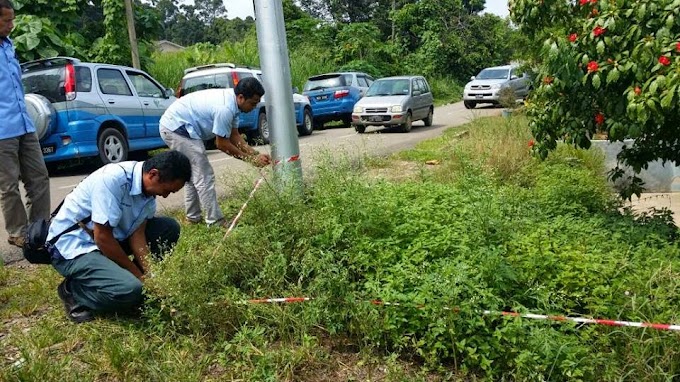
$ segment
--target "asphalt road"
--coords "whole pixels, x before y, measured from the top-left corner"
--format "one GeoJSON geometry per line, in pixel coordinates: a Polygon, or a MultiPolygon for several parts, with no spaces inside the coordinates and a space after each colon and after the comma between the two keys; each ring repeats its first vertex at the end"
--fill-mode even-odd
{"type": "MultiPolygon", "coordinates": [[[[306,169],[311,167],[320,155],[344,155],[355,157],[366,155],[383,155],[413,147],[417,142],[438,136],[447,128],[464,124],[480,116],[499,115],[500,109],[490,107],[483,107],[472,110],[465,109],[462,102],[435,108],[433,126],[425,127],[421,121],[415,122],[412,131],[406,134],[377,127],[369,127],[365,134],[358,134],[351,128],[336,128],[314,131],[312,135],[300,138],[300,151],[304,174],[306,169]]],[[[243,179],[244,176],[254,179],[258,176],[257,170],[243,162],[230,157],[216,150],[212,150],[208,155],[218,178],[218,194],[223,195],[229,192],[230,184],[243,179]]],[[[50,178],[51,204],[53,208],[77,185],[80,180],[96,169],[95,167],[84,165],[53,173],[50,178]]],[[[0,214],[0,258],[6,265],[23,259],[21,251],[7,243],[7,233],[4,229],[4,219],[0,214]]],[[[183,193],[179,192],[164,199],[159,198],[157,202],[161,214],[168,209],[182,208],[183,202],[183,193]]],[[[258,151],[269,152],[269,146],[259,146],[258,151]]]]}

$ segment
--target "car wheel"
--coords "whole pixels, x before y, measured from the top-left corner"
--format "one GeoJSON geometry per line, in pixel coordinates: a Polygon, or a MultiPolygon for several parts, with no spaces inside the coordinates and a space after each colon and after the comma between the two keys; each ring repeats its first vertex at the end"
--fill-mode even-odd
{"type": "Polygon", "coordinates": [[[351,115],[347,117],[343,117],[342,122],[343,125],[341,126],[344,128],[350,127],[352,123],[352,120],[351,115]]]}
{"type": "Polygon", "coordinates": [[[270,132],[267,119],[267,116],[265,112],[263,112],[259,114],[258,121],[258,130],[260,138],[263,144],[269,144],[270,142],[270,132]]]}
{"type": "Polygon", "coordinates": [[[106,128],[100,135],[98,140],[99,158],[102,164],[117,163],[127,160],[128,155],[128,145],[127,141],[121,133],[116,128],[106,128]]]}
{"type": "Polygon", "coordinates": [[[355,129],[357,133],[362,134],[365,132],[366,128],[366,126],[364,125],[355,125],[355,129]]]}
{"type": "Polygon", "coordinates": [[[428,116],[423,120],[426,127],[427,126],[431,126],[433,122],[433,110],[434,109],[430,108],[428,114],[428,116]]]}
{"type": "Polygon", "coordinates": [[[311,110],[307,108],[304,109],[303,121],[302,125],[298,127],[298,131],[299,135],[303,136],[307,136],[312,134],[314,128],[312,118],[311,110]]]}
{"type": "Polygon", "coordinates": [[[476,103],[472,101],[464,101],[464,105],[466,109],[474,109],[476,105],[476,103]]]}
{"type": "Polygon", "coordinates": [[[412,115],[410,111],[409,111],[406,116],[406,120],[405,121],[401,126],[401,131],[405,133],[407,133],[411,131],[412,127],[412,115]]]}

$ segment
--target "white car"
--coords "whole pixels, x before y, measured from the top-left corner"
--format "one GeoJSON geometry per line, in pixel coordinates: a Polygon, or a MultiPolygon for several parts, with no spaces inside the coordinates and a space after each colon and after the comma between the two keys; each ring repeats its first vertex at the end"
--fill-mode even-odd
{"type": "Polygon", "coordinates": [[[501,89],[508,87],[513,89],[518,98],[526,98],[531,88],[531,80],[528,74],[520,71],[518,66],[510,65],[485,68],[476,76],[471,77],[471,81],[465,85],[463,98],[465,107],[469,109],[475,108],[478,103],[485,103],[498,104],[501,89]]]}

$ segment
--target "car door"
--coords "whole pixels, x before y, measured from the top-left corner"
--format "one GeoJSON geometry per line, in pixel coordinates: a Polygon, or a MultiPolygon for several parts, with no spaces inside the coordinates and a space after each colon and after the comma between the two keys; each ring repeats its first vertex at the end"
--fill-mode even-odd
{"type": "Polygon", "coordinates": [[[414,109],[413,120],[418,120],[424,118],[424,113],[423,90],[421,84],[417,78],[411,78],[411,96],[413,100],[414,109]]]}
{"type": "Polygon", "coordinates": [[[357,84],[359,89],[360,95],[362,98],[364,96],[370,85],[367,80],[366,76],[362,75],[357,75],[357,84]]]}
{"type": "Polygon", "coordinates": [[[165,111],[175,99],[174,97],[167,98],[162,87],[153,80],[145,73],[131,70],[127,70],[126,73],[138,98],[142,105],[142,109],[144,117],[145,137],[159,137],[159,122],[160,118],[165,111]]]}
{"type": "Polygon", "coordinates": [[[97,70],[97,76],[98,88],[104,102],[106,108],[109,114],[119,117],[125,124],[128,139],[141,138],[145,136],[145,130],[144,115],[140,100],[134,96],[122,71],[116,68],[100,67],[97,70]]]}

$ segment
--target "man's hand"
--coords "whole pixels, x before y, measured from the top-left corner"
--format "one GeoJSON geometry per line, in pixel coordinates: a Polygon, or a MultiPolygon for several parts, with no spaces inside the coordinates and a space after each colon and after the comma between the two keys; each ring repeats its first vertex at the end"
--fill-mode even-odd
{"type": "Polygon", "coordinates": [[[268,165],[271,164],[271,156],[268,154],[263,154],[259,153],[252,156],[251,155],[250,161],[252,164],[258,167],[263,167],[268,165]]]}

